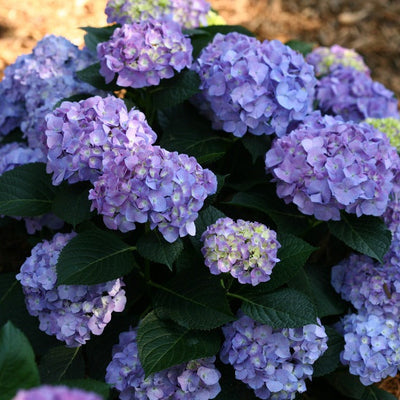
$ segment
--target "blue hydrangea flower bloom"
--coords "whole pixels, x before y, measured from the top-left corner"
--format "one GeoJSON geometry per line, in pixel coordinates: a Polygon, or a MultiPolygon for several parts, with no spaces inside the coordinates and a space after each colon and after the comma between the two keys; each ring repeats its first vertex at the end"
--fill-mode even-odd
{"type": "Polygon", "coordinates": [[[320,323],[307,325],[300,328],[275,329],[257,322],[245,315],[239,315],[239,319],[222,327],[225,338],[220,355],[222,362],[233,365],[236,379],[241,380],[254,390],[256,396],[262,399],[278,399],[283,400],[296,398],[296,393],[303,393],[306,389],[305,379],[312,379],[314,362],[326,351],[328,338],[324,328],[320,323]]]}
{"type": "Polygon", "coordinates": [[[369,257],[364,255],[353,254],[332,268],[332,285],[345,301],[349,301],[360,313],[397,318],[400,311],[400,296],[399,263],[392,263],[393,251],[391,248],[386,256],[383,264],[378,263],[369,257]]]}
{"type": "Polygon", "coordinates": [[[76,71],[84,68],[96,61],[95,56],[85,49],[81,50],[66,39],[50,35],[38,42],[31,54],[20,56],[14,64],[6,68],[4,78],[0,84],[0,134],[6,135],[15,128],[20,127],[28,141],[30,147],[45,150],[45,140],[44,136],[45,122],[44,116],[52,110],[57,102],[64,98],[81,93],[97,93],[98,91],[88,84],[80,81],[76,75],[76,71]]]}
{"type": "Polygon", "coordinates": [[[285,135],[290,122],[303,120],[306,115],[311,112],[316,82],[312,66],[308,65],[300,54],[276,40],[260,42],[256,39],[236,32],[232,32],[225,35],[217,33],[211,43],[204,48],[192,67],[199,75],[201,80],[200,93],[193,98],[194,103],[212,122],[214,128],[230,132],[236,136],[241,137],[248,131],[253,134],[258,135],[275,133],[279,136],[285,135]]]}
{"type": "Polygon", "coordinates": [[[319,107],[323,113],[334,115],[340,115],[346,120],[351,120],[359,123],[367,118],[383,118],[390,117],[399,118],[397,100],[393,92],[384,87],[381,83],[374,81],[363,72],[350,67],[338,67],[322,78],[318,83],[316,93],[316,100],[318,100],[319,107]]]}
{"type": "Polygon", "coordinates": [[[128,111],[124,101],[111,95],[105,98],[97,96],[78,102],[64,102],[56,109],[46,116],[47,128],[45,132],[47,139],[47,173],[53,173],[52,181],[54,185],[60,184],[62,180],[66,180],[70,183],[86,180],[94,181],[100,174],[102,167],[103,152],[119,147],[131,147],[136,143],[153,144],[157,136],[147,123],[145,115],[136,109],[128,111]]]}
{"type": "Polygon", "coordinates": [[[21,267],[20,273],[16,277],[21,283],[25,298],[25,303],[30,314],[38,317],[40,322],[39,329],[50,335],[55,335],[57,339],[66,343],[67,347],[76,347],[86,343],[90,338],[90,334],[100,335],[111,319],[112,312],[122,312],[126,302],[125,292],[122,288],[124,285],[121,279],[114,280],[106,283],[87,286],[83,285],[57,285],[57,279],[56,266],[59,255],[64,246],[74,237],[75,233],[65,234],[57,233],[51,241],[44,241],[37,244],[32,250],[31,256],[29,256],[21,267]]]}
{"type": "Polygon", "coordinates": [[[385,212],[394,184],[394,178],[399,167],[399,157],[386,135],[367,124],[357,124],[353,122],[344,122],[328,116],[320,118],[313,115],[310,123],[306,118],[304,123],[284,137],[275,140],[265,159],[267,169],[273,176],[273,180],[277,182],[277,195],[287,203],[293,202],[305,215],[313,215],[320,220],[340,220],[340,209],[359,216],[366,215],[380,216],[385,212]]]}
{"type": "Polygon", "coordinates": [[[341,362],[345,365],[349,365],[349,370],[351,374],[359,376],[363,385],[370,385],[380,381],[389,376],[395,376],[400,365],[400,326],[398,322],[398,318],[394,319],[388,318],[381,315],[379,316],[371,314],[361,313],[346,315],[341,322],[340,329],[344,333],[345,345],[344,349],[341,353],[341,362]]]}
{"type": "Polygon", "coordinates": [[[362,72],[369,76],[370,75],[370,71],[368,67],[365,63],[363,57],[354,50],[342,47],[336,44],[330,47],[317,47],[310,53],[306,55],[306,60],[309,64],[314,66],[316,76],[319,77],[327,74],[334,69],[340,66],[350,67],[362,72]]]}
{"type": "Polygon", "coordinates": [[[163,399],[176,400],[206,400],[215,398],[221,390],[218,382],[221,376],[220,372],[214,367],[215,357],[196,360],[181,364],[150,375],[146,378],[138,356],[137,335],[136,330],[121,333],[119,337],[119,344],[114,346],[112,360],[107,368],[105,381],[120,392],[119,399],[124,400],[159,400],[163,399]]]}
{"type": "Polygon", "coordinates": [[[71,388],[63,386],[55,386],[44,385],[26,390],[19,390],[15,396],[12,400],[102,400],[102,397],[97,394],[90,392],[84,391],[80,389],[71,388]]]}
{"type": "Polygon", "coordinates": [[[209,268],[211,273],[215,275],[228,272],[242,284],[249,283],[254,286],[258,284],[269,280],[274,266],[279,260],[277,257],[277,251],[281,247],[279,243],[276,239],[276,232],[261,223],[244,221],[240,219],[236,222],[229,218],[220,218],[213,224],[207,227],[201,238],[204,244],[201,250],[205,260],[205,265],[209,268]]]}
{"type": "Polygon", "coordinates": [[[118,149],[105,153],[103,163],[103,173],[94,183],[94,188],[89,193],[89,198],[92,202],[92,209],[97,209],[98,213],[103,215],[104,222],[109,229],[118,229],[125,232],[135,229],[135,223],[144,223],[149,221],[151,229],[157,228],[168,242],[173,242],[179,237],[195,234],[195,221],[206,197],[216,192],[217,186],[216,176],[209,169],[204,169],[197,163],[196,158],[174,152],[170,152],[157,146],[143,145],[131,150],[118,149]]]}
{"type": "Polygon", "coordinates": [[[105,11],[108,23],[116,22],[122,25],[143,21],[150,19],[163,20],[172,20],[177,23],[182,27],[190,29],[202,26],[207,26],[207,16],[209,15],[211,8],[210,4],[205,0],[108,0],[105,11]]]}
{"type": "Polygon", "coordinates": [[[158,85],[161,79],[173,78],[174,74],[191,65],[192,61],[192,46],[190,40],[183,34],[179,25],[171,21],[146,20],[142,22],[124,25],[120,28],[116,28],[110,40],[97,44],[97,54],[100,61],[100,73],[104,76],[107,83],[111,82],[117,74],[117,85],[124,87],[140,88],[149,86],[158,85]]]}

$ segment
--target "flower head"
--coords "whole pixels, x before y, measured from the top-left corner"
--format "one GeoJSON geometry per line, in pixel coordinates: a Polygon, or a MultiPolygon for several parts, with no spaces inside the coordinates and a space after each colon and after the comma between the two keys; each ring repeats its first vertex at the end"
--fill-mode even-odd
{"type": "Polygon", "coordinates": [[[97,96],[78,102],[64,102],[50,114],[46,115],[47,127],[46,133],[48,150],[47,155],[47,173],[53,173],[53,185],[59,185],[63,179],[71,183],[86,180],[94,181],[99,175],[102,169],[103,152],[120,147],[129,148],[136,144],[152,144],[156,139],[156,134],[149,126],[143,113],[134,108],[128,111],[124,101],[111,95],[105,98],[97,96]]]}
{"type": "Polygon", "coordinates": [[[43,385],[41,386],[26,390],[19,390],[16,395],[12,400],[102,400],[101,396],[91,392],[87,392],[80,389],[76,389],[63,386],[55,386],[43,385]]]}
{"type": "Polygon", "coordinates": [[[239,315],[239,319],[222,327],[225,338],[220,355],[222,362],[233,365],[236,379],[241,380],[254,390],[256,396],[262,399],[294,399],[297,393],[303,393],[306,389],[305,379],[312,379],[314,362],[326,351],[328,338],[324,328],[321,324],[311,324],[298,328],[273,329],[272,327],[257,322],[245,315],[239,315]]]}
{"type": "Polygon", "coordinates": [[[201,81],[200,94],[194,97],[193,101],[206,116],[211,119],[214,128],[230,132],[239,137],[243,136],[248,131],[256,135],[276,133],[279,137],[285,135],[289,124],[294,121],[300,121],[311,111],[316,81],[312,67],[305,62],[303,56],[276,40],[260,42],[256,39],[236,32],[232,32],[225,35],[217,33],[211,43],[204,48],[192,68],[199,74],[201,81]]]}
{"type": "Polygon", "coordinates": [[[157,146],[138,146],[132,150],[116,149],[105,154],[103,164],[103,173],[94,183],[94,188],[89,193],[89,197],[92,201],[92,209],[96,209],[101,214],[107,227],[111,229],[118,229],[125,232],[135,229],[135,222],[144,223],[149,221],[151,229],[157,228],[168,242],[173,242],[179,237],[195,234],[195,221],[206,197],[216,192],[217,182],[215,175],[209,169],[204,169],[197,163],[196,158],[174,152],[170,152],[157,146]]]}
{"type": "Polygon", "coordinates": [[[27,258],[21,268],[20,272],[16,277],[21,283],[25,298],[25,303],[30,314],[38,317],[40,322],[39,329],[50,335],[55,335],[58,340],[65,342],[68,347],[76,347],[86,343],[90,338],[90,333],[100,335],[110,320],[112,312],[118,312],[123,311],[126,301],[125,292],[122,288],[123,282],[119,279],[105,283],[88,286],[84,285],[57,285],[57,277],[56,266],[59,255],[64,246],[74,237],[75,233],[67,234],[57,233],[51,241],[44,241],[37,244],[32,250],[31,256],[27,258]]]}
{"type": "Polygon", "coordinates": [[[254,286],[258,284],[269,280],[273,268],[278,261],[277,252],[280,245],[276,238],[276,232],[270,229],[261,223],[244,221],[240,219],[236,222],[229,218],[220,218],[213,224],[207,227],[201,238],[204,244],[201,250],[204,257],[206,266],[209,267],[212,274],[219,274],[223,272],[228,272],[237,279],[241,283],[250,283],[254,286]]]}
{"type": "Polygon", "coordinates": [[[117,74],[117,85],[124,87],[140,88],[149,86],[158,85],[161,79],[173,78],[174,74],[191,65],[192,61],[192,46],[189,38],[184,36],[179,25],[171,21],[146,20],[141,22],[130,24],[125,24],[120,28],[116,28],[110,40],[97,44],[97,54],[100,61],[100,73],[104,76],[107,83],[111,82],[117,74]]]}
{"type": "Polygon", "coordinates": [[[45,114],[50,113],[58,101],[76,94],[85,93],[97,93],[98,91],[88,84],[81,81],[77,78],[76,71],[84,68],[96,61],[94,56],[86,50],[81,50],[66,39],[50,35],[38,42],[31,54],[20,56],[14,64],[6,68],[4,78],[0,85],[0,134],[6,134],[19,126],[26,137],[31,148],[39,148],[43,151],[46,151],[44,134],[45,126],[45,114]]]}
{"type": "Polygon", "coordinates": [[[284,137],[275,140],[266,155],[267,172],[271,172],[277,184],[277,195],[288,203],[293,202],[305,215],[313,215],[320,220],[340,220],[340,209],[358,215],[369,215],[380,216],[385,212],[394,184],[394,178],[399,166],[399,157],[396,151],[390,144],[386,135],[367,124],[357,124],[353,122],[344,122],[328,116],[320,117],[313,115],[310,123],[307,119],[297,128],[284,137]]]}
{"type": "Polygon", "coordinates": [[[368,67],[365,63],[362,56],[352,49],[345,48],[338,45],[334,45],[331,47],[318,47],[306,56],[306,61],[310,64],[314,66],[316,76],[319,77],[327,74],[331,71],[340,66],[350,67],[356,70],[363,72],[367,75],[369,75],[370,71],[368,67]]]}
{"type": "Polygon", "coordinates": [[[317,86],[316,97],[319,103],[319,108],[325,113],[333,115],[340,115],[346,120],[351,120],[357,122],[363,121],[367,118],[382,118],[391,117],[398,118],[397,100],[393,92],[387,89],[380,83],[372,80],[369,76],[362,72],[350,67],[337,67],[319,81],[317,86]]]}
{"type": "Polygon", "coordinates": [[[219,379],[221,375],[214,365],[215,357],[196,360],[181,364],[156,373],[152,374],[146,378],[138,356],[137,334],[136,329],[130,331],[121,333],[119,337],[119,343],[113,347],[113,355],[112,360],[108,366],[105,379],[107,383],[111,385],[119,391],[121,400],[156,400],[160,399],[179,400],[195,400],[199,399],[204,400],[213,399],[220,391],[219,379]]]}
{"type": "Polygon", "coordinates": [[[344,333],[345,346],[340,356],[341,362],[345,365],[349,365],[349,370],[351,374],[359,376],[362,384],[369,385],[380,381],[389,376],[395,376],[400,365],[400,326],[397,319],[386,318],[385,316],[365,313],[346,315],[341,322],[340,329],[344,333]]]}

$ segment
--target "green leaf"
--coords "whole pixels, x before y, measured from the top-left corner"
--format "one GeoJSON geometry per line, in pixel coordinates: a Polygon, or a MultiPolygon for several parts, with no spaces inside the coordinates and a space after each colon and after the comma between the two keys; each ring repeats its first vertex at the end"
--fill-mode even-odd
{"type": "Polygon", "coordinates": [[[298,51],[300,53],[304,56],[305,56],[310,53],[313,49],[314,45],[311,43],[298,40],[290,40],[285,43],[285,44],[294,50],[298,51]]]}
{"type": "Polygon", "coordinates": [[[200,249],[202,246],[201,236],[208,226],[216,222],[220,218],[226,217],[226,215],[219,210],[212,206],[208,206],[198,213],[199,215],[195,222],[196,230],[196,235],[190,238],[195,248],[200,249]]]}
{"type": "Polygon", "coordinates": [[[87,379],[70,379],[61,381],[59,385],[64,385],[73,388],[78,388],[89,392],[93,392],[98,394],[103,397],[104,400],[108,398],[110,390],[110,386],[104,382],[99,381],[92,379],[85,378],[87,379]]]}
{"type": "Polygon", "coordinates": [[[88,49],[96,53],[97,44],[101,42],[105,42],[109,40],[114,31],[119,25],[112,25],[98,28],[92,27],[81,27],[80,29],[84,30],[86,33],[84,37],[85,44],[88,49]]]}
{"type": "Polygon", "coordinates": [[[281,247],[278,251],[277,257],[281,260],[274,266],[272,271],[271,280],[265,284],[271,289],[276,288],[286,283],[296,275],[301,268],[302,268],[309,257],[309,256],[317,249],[303,240],[293,235],[289,234],[279,233],[277,239],[281,245],[281,247]]]}
{"type": "Polygon", "coordinates": [[[154,89],[153,96],[153,104],[155,108],[160,109],[170,108],[184,102],[185,100],[189,99],[195,94],[199,92],[200,78],[196,72],[185,68],[182,72],[170,79],[162,80],[160,85],[154,89]]]}
{"type": "Polygon", "coordinates": [[[179,326],[169,321],[163,321],[157,318],[154,313],[149,313],[139,324],[137,337],[139,357],[146,375],[147,376],[151,374],[182,363],[201,358],[214,356],[220,350],[220,337],[218,332],[214,331],[196,331],[187,329],[179,326]]]}
{"type": "Polygon", "coordinates": [[[183,245],[182,240],[178,238],[175,242],[169,243],[163,238],[159,232],[155,231],[152,231],[140,237],[137,243],[137,249],[139,254],[143,257],[149,260],[154,262],[163,264],[168,266],[171,271],[173,267],[173,264],[179,256],[183,249],[183,245]]]}
{"type": "Polygon", "coordinates": [[[76,72],[77,77],[82,81],[87,83],[96,88],[101,90],[110,91],[119,90],[120,88],[113,83],[106,84],[105,79],[100,73],[100,63],[98,62],[76,72]]]}
{"type": "Polygon", "coordinates": [[[259,157],[263,157],[264,159],[266,153],[270,147],[271,143],[271,139],[269,136],[265,135],[258,136],[250,134],[247,134],[241,139],[244,146],[251,156],[254,164],[259,157]]]}
{"type": "Polygon", "coordinates": [[[157,285],[158,291],[154,298],[155,313],[162,319],[171,319],[184,327],[189,329],[210,330],[221,326],[235,319],[229,307],[224,291],[218,279],[212,276],[206,271],[200,271],[197,269],[190,269],[182,272],[170,281],[163,285],[157,285]],[[192,280],[195,275],[196,279],[192,280]]]}
{"type": "Polygon", "coordinates": [[[325,329],[328,336],[328,348],[322,356],[317,360],[313,366],[314,371],[313,373],[313,377],[317,377],[326,375],[334,371],[340,364],[340,354],[344,347],[344,341],[343,336],[339,334],[333,329],[328,326],[325,326],[325,329]]]}
{"type": "Polygon", "coordinates": [[[361,253],[376,259],[380,262],[383,263],[383,258],[390,246],[392,237],[390,232],[381,219],[377,217],[367,216],[357,217],[354,215],[342,213],[340,221],[330,221],[328,224],[330,232],[348,246],[361,253]]]}
{"type": "Polygon", "coordinates": [[[29,163],[17,167],[11,170],[4,172],[0,177],[0,214],[10,216],[36,216],[44,214],[51,210],[52,203],[54,196],[54,188],[51,183],[51,176],[46,174],[46,165],[43,163],[29,163]]]}
{"type": "Polygon", "coordinates": [[[57,264],[57,285],[67,284],[88,285],[106,282],[119,278],[128,273],[133,269],[134,265],[133,257],[131,252],[134,248],[128,245],[120,239],[116,234],[99,230],[81,232],[69,241],[60,253],[57,264]]]}
{"type": "Polygon", "coordinates": [[[58,383],[65,378],[83,378],[85,373],[84,360],[79,352],[79,348],[68,348],[64,346],[57,346],[50,349],[40,360],[39,369],[42,383],[58,383]]]}
{"type": "Polygon", "coordinates": [[[226,136],[222,136],[219,132],[212,130],[210,122],[200,116],[195,108],[189,104],[185,103],[167,110],[159,111],[158,116],[159,122],[163,130],[163,135],[161,139],[160,145],[170,151],[175,151],[195,157],[200,164],[212,162],[225,155],[230,140],[226,136]]]}
{"type": "Polygon", "coordinates": [[[62,188],[56,195],[54,200],[52,209],[53,213],[66,222],[70,224],[74,227],[84,221],[89,219],[91,214],[90,209],[90,202],[88,198],[88,190],[86,185],[77,184],[73,185],[65,184],[62,188]]]}
{"type": "MultiPolygon", "coordinates": [[[[361,400],[365,394],[369,392],[368,388],[365,387],[360,381],[359,377],[355,375],[350,374],[347,369],[341,369],[326,376],[325,378],[329,383],[333,387],[340,393],[347,397],[358,400],[361,400]]],[[[381,400],[385,400],[384,398],[381,400]]]]}
{"type": "Polygon", "coordinates": [[[14,396],[18,389],[34,387],[40,384],[38,369],[35,363],[35,356],[30,344],[25,335],[10,322],[7,322],[0,330],[0,400],[9,400],[14,396]]]}
{"type": "Polygon", "coordinates": [[[240,296],[243,301],[241,309],[244,313],[260,323],[266,324],[276,329],[301,327],[308,324],[316,323],[317,313],[313,302],[304,294],[293,289],[284,288],[271,293],[261,295],[245,297],[240,296]]]}
{"type": "Polygon", "coordinates": [[[361,400],[397,400],[397,397],[390,393],[377,387],[372,385],[373,386],[366,387],[364,392],[362,395],[361,400]]]}

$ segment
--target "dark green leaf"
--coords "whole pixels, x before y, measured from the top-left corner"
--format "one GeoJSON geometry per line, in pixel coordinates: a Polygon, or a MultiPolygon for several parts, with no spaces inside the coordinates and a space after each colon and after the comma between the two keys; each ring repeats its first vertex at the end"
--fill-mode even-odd
{"type": "Polygon", "coordinates": [[[218,353],[220,346],[220,337],[218,332],[213,331],[207,332],[190,330],[179,326],[174,323],[167,321],[163,321],[157,318],[154,313],[149,313],[139,324],[137,337],[139,357],[146,375],[147,376],[153,373],[163,370],[172,366],[200,358],[213,356],[218,353]]]}
{"type": "Polygon", "coordinates": [[[63,185],[62,189],[56,194],[52,209],[53,213],[66,222],[74,226],[90,218],[90,202],[88,199],[88,189],[79,184],[75,185],[63,185]]]}
{"type": "Polygon", "coordinates": [[[78,388],[89,392],[93,392],[98,394],[103,397],[104,400],[108,398],[110,390],[109,385],[104,382],[99,381],[91,379],[71,379],[67,380],[63,380],[60,384],[73,388],[78,388]]]}
{"type": "Polygon", "coordinates": [[[188,69],[186,69],[170,79],[162,80],[160,85],[155,88],[153,95],[153,103],[154,107],[160,109],[169,108],[177,105],[192,97],[195,94],[199,92],[200,78],[196,72],[188,69]]]}
{"type": "Polygon", "coordinates": [[[112,91],[121,89],[112,82],[110,84],[106,84],[105,79],[100,73],[100,63],[96,63],[91,65],[84,69],[80,70],[76,72],[77,76],[81,81],[85,82],[98,89],[108,91],[112,91]]]}
{"type": "Polygon", "coordinates": [[[50,349],[40,360],[39,369],[42,383],[52,383],[56,384],[66,378],[83,378],[85,373],[83,358],[79,352],[79,348],[68,348],[64,346],[58,346],[50,349]]]}
{"type": "Polygon", "coordinates": [[[317,360],[313,366],[314,371],[313,373],[313,377],[317,377],[326,375],[332,372],[339,366],[340,362],[340,354],[344,347],[344,341],[343,336],[339,334],[333,329],[325,325],[325,329],[328,336],[328,348],[322,356],[317,360]]]}
{"type": "Polygon", "coordinates": [[[265,135],[258,136],[250,134],[247,134],[241,139],[244,146],[250,154],[252,158],[253,165],[260,156],[264,158],[267,151],[270,147],[271,143],[271,139],[269,136],[265,135]]]}
{"type": "Polygon", "coordinates": [[[325,379],[340,393],[347,397],[354,399],[361,400],[366,390],[366,388],[360,381],[359,377],[355,375],[350,374],[347,369],[341,369],[326,376],[325,379]]]}
{"type": "Polygon", "coordinates": [[[274,292],[256,296],[242,297],[243,302],[241,309],[244,313],[260,323],[266,324],[276,329],[301,327],[308,324],[316,323],[317,313],[314,304],[306,295],[293,289],[284,288],[274,292]]]}
{"type": "Polygon", "coordinates": [[[156,231],[152,231],[140,237],[137,243],[137,249],[139,254],[143,257],[149,260],[154,262],[163,264],[168,266],[172,270],[174,262],[179,256],[183,249],[183,245],[182,240],[178,238],[175,242],[169,243],[156,231]]]}
{"type": "Polygon", "coordinates": [[[342,213],[340,221],[331,221],[328,223],[331,233],[346,244],[348,246],[361,253],[376,259],[382,263],[383,259],[391,244],[391,233],[386,227],[383,221],[379,217],[363,216],[358,218],[354,215],[342,213]]]}
{"type": "Polygon", "coordinates": [[[384,390],[380,389],[375,386],[371,385],[373,386],[366,387],[364,392],[361,398],[361,400],[397,400],[397,397],[390,393],[384,390]]]}
{"type": "Polygon", "coordinates": [[[105,42],[109,40],[114,31],[119,25],[112,25],[98,28],[92,27],[81,27],[80,29],[84,30],[86,33],[84,37],[85,44],[88,49],[96,53],[97,44],[101,42],[105,42]]]}
{"type": "Polygon", "coordinates": [[[313,49],[314,44],[298,40],[290,40],[285,43],[285,44],[294,50],[298,51],[300,53],[304,56],[305,56],[310,53],[313,49]]]}
{"type": "Polygon", "coordinates": [[[34,353],[25,335],[10,322],[7,322],[0,330],[0,400],[10,400],[15,394],[18,389],[24,388],[28,388],[36,386],[40,383],[38,370],[35,361],[34,353]]]}
{"type": "Polygon", "coordinates": [[[133,256],[130,252],[134,249],[120,239],[116,234],[99,230],[81,232],[69,241],[60,253],[57,264],[57,284],[84,284],[88,285],[102,283],[119,278],[128,273],[133,269],[134,265],[133,256]]]}
{"type": "Polygon", "coordinates": [[[190,269],[182,272],[166,284],[157,286],[159,290],[154,299],[155,311],[158,316],[163,319],[171,319],[184,327],[189,329],[210,330],[221,326],[235,319],[229,307],[224,291],[218,279],[212,276],[206,271],[203,272],[196,269],[190,269]],[[195,275],[196,279],[192,280],[195,275]]]}
{"type": "Polygon", "coordinates": [[[4,172],[0,177],[0,214],[10,216],[36,216],[44,214],[51,210],[52,202],[54,195],[54,188],[51,183],[51,179],[50,175],[46,174],[46,165],[43,163],[32,163],[19,166],[9,171],[4,172]]]}
{"type": "Polygon", "coordinates": [[[158,118],[163,130],[163,134],[160,145],[170,151],[176,151],[195,157],[200,164],[212,162],[224,155],[230,140],[212,129],[209,121],[201,117],[196,110],[189,104],[185,103],[168,110],[160,111],[158,118]]]}

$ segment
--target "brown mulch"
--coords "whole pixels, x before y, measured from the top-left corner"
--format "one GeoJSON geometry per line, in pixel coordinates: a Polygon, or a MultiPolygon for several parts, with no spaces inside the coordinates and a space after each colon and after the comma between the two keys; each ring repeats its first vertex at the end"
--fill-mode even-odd
{"type": "MultiPolygon", "coordinates": [[[[400,7],[399,0],[218,0],[210,0],[212,5],[226,20],[230,24],[240,24],[255,32],[260,39],[278,39],[284,42],[291,39],[303,40],[319,45],[330,46],[336,43],[349,48],[353,48],[363,55],[373,74],[373,78],[381,82],[400,98],[400,7]]],[[[83,31],[77,28],[81,26],[106,26],[106,18],[104,11],[106,0],[26,0],[19,2],[15,0],[0,0],[0,77],[5,67],[14,62],[18,55],[28,53],[45,34],[63,35],[80,47],[83,43],[83,31]]],[[[390,391],[400,399],[400,378],[396,377],[385,380],[381,386],[390,391]]]]}

